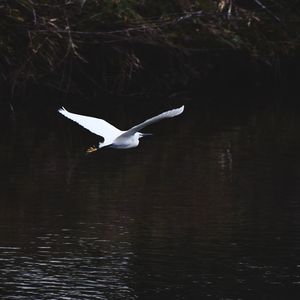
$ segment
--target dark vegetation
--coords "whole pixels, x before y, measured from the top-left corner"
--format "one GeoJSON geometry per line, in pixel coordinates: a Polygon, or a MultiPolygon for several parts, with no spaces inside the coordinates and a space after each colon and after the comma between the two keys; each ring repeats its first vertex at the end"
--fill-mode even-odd
{"type": "Polygon", "coordinates": [[[50,0],[1,0],[0,5],[0,87],[5,98],[15,98],[38,91],[91,98],[100,94],[124,96],[151,95],[168,95],[174,92],[186,89],[209,89],[218,86],[254,86],[260,83],[269,82],[282,77],[287,82],[295,81],[299,56],[300,10],[296,0],[239,0],[172,0],[50,0]]]}

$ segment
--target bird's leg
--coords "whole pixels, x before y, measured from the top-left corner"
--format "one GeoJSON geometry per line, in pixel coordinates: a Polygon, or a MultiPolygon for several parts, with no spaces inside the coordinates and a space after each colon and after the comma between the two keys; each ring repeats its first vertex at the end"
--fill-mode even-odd
{"type": "Polygon", "coordinates": [[[98,150],[99,149],[94,146],[92,146],[90,147],[86,150],[87,155],[88,154],[89,154],[98,150]]]}

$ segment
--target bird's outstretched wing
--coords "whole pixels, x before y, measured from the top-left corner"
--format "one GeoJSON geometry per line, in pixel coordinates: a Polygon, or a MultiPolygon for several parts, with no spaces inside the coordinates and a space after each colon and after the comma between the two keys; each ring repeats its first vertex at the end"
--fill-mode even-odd
{"type": "Polygon", "coordinates": [[[135,133],[136,132],[138,132],[145,127],[149,125],[159,121],[163,119],[170,118],[174,117],[181,114],[184,110],[184,106],[182,106],[179,108],[170,110],[162,113],[145,121],[144,122],[133,127],[128,130],[124,133],[121,135],[124,136],[131,135],[135,133]]]}
{"type": "Polygon", "coordinates": [[[102,136],[105,140],[105,142],[113,140],[123,132],[121,131],[115,127],[104,120],[92,117],[76,114],[69,112],[63,107],[62,108],[58,110],[58,112],[82,126],[93,133],[97,135],[102,136]]]}

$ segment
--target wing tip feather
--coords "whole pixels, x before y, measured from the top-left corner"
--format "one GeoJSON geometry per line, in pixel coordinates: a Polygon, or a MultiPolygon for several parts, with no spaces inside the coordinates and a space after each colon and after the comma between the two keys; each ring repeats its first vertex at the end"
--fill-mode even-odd
{"type": "Polygon", "coordinates": [[[182,114],[184,110],[185,106],[183,104],[182,106],[176,109],[174,109],[175,114],[176,112],[175,116],[178,115],[182,114]]]}
{"type": "Polygon", "coordinates": [[[58,108],[58,111],[59,113],[63,114],[68,111],[62,106],[59,110],[58,108]]]}

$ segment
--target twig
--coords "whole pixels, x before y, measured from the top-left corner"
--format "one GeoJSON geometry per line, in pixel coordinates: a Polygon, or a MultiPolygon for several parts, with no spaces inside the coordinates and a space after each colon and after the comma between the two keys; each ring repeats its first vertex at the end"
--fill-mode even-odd
{"type": "Polygon", "coordinates": [[[256,4],[260,6],[261,8],[267,12],[276,20],[281,23],[282,23],[281,19],[276,15],[268,8],[261,2],[258,0],[253,0],[256,4]]]}

